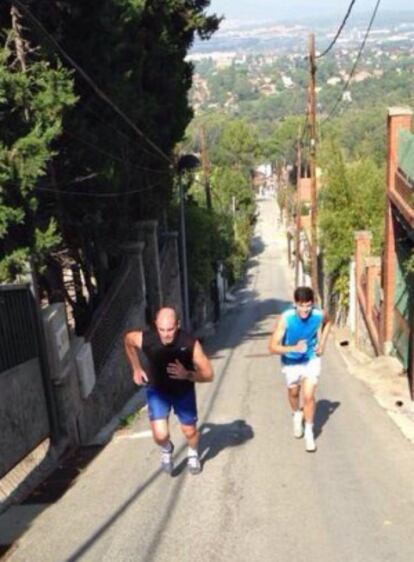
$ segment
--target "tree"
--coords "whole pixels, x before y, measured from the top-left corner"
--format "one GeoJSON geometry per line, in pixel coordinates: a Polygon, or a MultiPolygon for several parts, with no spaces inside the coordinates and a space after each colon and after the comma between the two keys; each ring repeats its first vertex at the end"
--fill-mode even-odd
{"type": "Polygon", "coordinates": [[[28,42],[22,35],[21,17],[16,7],[12,4],[10,24],[14,27],[6,31],[4,43],[0,46],[0,121],[1,125],[0,162],[0,282],[11,282],[21,274],[27,272],[29,259],[33,258],[33,264],[39,271],[43,269],[50,253],[59,246],[62,238],[57,228],[57,212],[45,203],[40,186],[48,183],[44,181],[48,171],[48,166],[55,154],[54,146],[62,131],[62,120],[65,110],[73,106],[76,100],[70,74],[56,59],[53,64],[43,59],[41,50],[28,42]]]}
{"type": "Polygon", "coordinates": [[[212,153],[211,160],[219,165],[224,165],[241,169],[248,172],[253,167],[256,162],[258,154],[259,144],[258,138],[253,127],[243,120],[234,119],[227,122],[223,130],[216,149],[212,153]]]}
{"type": "Polygon", "coordinates": [[[332,277],[339,292],[347,292],[347,283],[349,271],[349,262],[354,253],[354,231],[359,230],[370,230],[373,234],[373,251],[379,253],[383,239],[383,230],[385,195],[384,184],[384,168],[378,168],[372,160],[363,159],[346,164],[340,150],[336,145],[332,145],[325,150],[323,186],[320,197],[319,210],[320,242],[326,262],[327,271],[332,277]]]}
{"type": "MultiPolygon", "coordinates": [[[[6,205],[2,199],[0,226],[7,243],[13,245],[14,232],[9,229],[11,224],[20,225],[19,233],[39,229],[46,234],[37,238],[38,247],[49,252],[62,238],[61,251],[49,253],[50,266],[80,266],[89,296],[78,293],[78,303],[65,292],[73,307],[89,317],[105,293],[121,257],[120,246],[132,236],[134,221],[144,218],[161,218],[170,204],[173,186],[173,152],[193,114],[186,97],[192,81],[192,66],[185,58],[195,36],[206,39],[218,28],[219,18],[204,14],[209,0],[105,0],[95,3],[78,0],[40,0],[29,4],[20,2],[27,41],[39,47],[36,60],[32,53],[28,73],[20,66],[8,68],[8,54],[1,59],[0,75],[4,76],[5,113],[0,116],[12,131],[10,139],[2,134],[4,153],[5,178],[15,182],[28,198],[24,206],[24,215],[31,218],[23,228],[23,212],[2,209],[6,205]],[[26,159],[20,175],[15,171],[16,163],[9,158],[12,149],[23,151],[24,146],[26,159]],[[114,109],[115,105],[134,124],[135,129],[114,109]],[[53,221],[38,212],[41,207],[47,209],[53,221]],[[15,106],[19,109],[19,126],[15,126],[16,110],[12,111],[15,106]],[[10,86],[8,71],[13,73],[14,91],[10,86]],[[33,122],[24,124],[26,110],[33,122]],[[110,102],[103,100],[99,92],[104,92],[110,102]],[[72,60],[78,69],[73,74],[72,60]],[[50,78],[45,77],[49,68],[50,78]]],[[[10,9],[14,3],[5,1],[0,6],[1,28],[11,27],[10,9]]],[[[23,248],[23,260],[35,247],[35,235],[27,234],[30,244],[19,238],[15,250],[23,248]]]]}

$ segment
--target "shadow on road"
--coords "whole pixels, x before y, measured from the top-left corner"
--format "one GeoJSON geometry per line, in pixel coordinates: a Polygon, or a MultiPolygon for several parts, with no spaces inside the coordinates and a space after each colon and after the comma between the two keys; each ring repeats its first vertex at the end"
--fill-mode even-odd
{"type": "Polygon", "coordinates": [[[317,401],[314,422],[314,434],[316,439],[322,432],[323,427],[327,422],[330,417],[336,410],[340,406],[341,402],[333,402],[326,399],[322,399],[317,401]]]}
{"type": "Polygon", "coordinates": [[[254,236],[251,242],[250,249],[250,256],[253,257],[257,256],[264,252],[265,246],[265,245],[261,237],[262,236],[257,235],[255,236],[254,236]]]}
{"type": "MultiPolygon", "coordinates": [[[[200,427],[200,439],[199,448],[202,467],[207,462],[215,457],[223,450],[229,447],[233,447],[241,445],[254,437],[254,432],[251,426],[243,420],[235,420],[235,421],[223,424],[203,423],[200,427]]],[[[186,466],[187,461],[186,459],[174,468],[173,476],[178,476],[186,466]]]]}
{"type": "MultiPolygon", "coordinates": [[[[239,351],[238,346],[247,339],[252,339],[256,342],[261,339],[266,340],[270,335],[268,329],[263,327],[262,323],[270,318],[274,318],[290,306],[290,302],[280,298],[261,299],[256,286],[257,271],[253,270],[260,265],[259,255],[263,253],[266,247],[260,236],[255,236],[252,244],[250,258],[247,264],[244,280],[237,286],[237,300],[233,308],[224,315],[216,327],[216,334],[202,344],[209,355],[224,359],[217,382],[207,401],[200,427],[201,432],[200,451],[203,465],[228,447],[240,446],[254,437],[253,429],[243,419],[224,424],[215,424],[207,421],[212,414],[216,400],[220,393],[233,358],[239,351]]],[[[150,487],[161,477],[165,479],[165,474],[159,469],[149,474],[144,481],[138,483],[135,491],[124,501],[115,507],[110,515],[104,520],[97,522],[95,531],[87,538],[80,541],[76,549],[66,558],[66,562],[77,562],[80,558],[87,557],[90,550],[146,491],[150,487]]],[[[144,559],[154,559],[159,541],[172,516],[183,489],[184,478],[176,478],[169,499],[160,512],[158,527],[146,552],[141,553],[144,559]]],[[[330,414],[329,408],[323,407],[320,414],[321,423],[317,424],[318,428],[323,426],[330,414]]],[[[173,476],[177,476],[186,465],[186,458],[174,471],[173,476]]],[[[70,479],[76,470],[71,470],[59,476],[70,479]]],[[[60,498],[64,487],[59,487],[60,498]]],[[[179,453],[185,450],[184,445],[179,453]]]]}

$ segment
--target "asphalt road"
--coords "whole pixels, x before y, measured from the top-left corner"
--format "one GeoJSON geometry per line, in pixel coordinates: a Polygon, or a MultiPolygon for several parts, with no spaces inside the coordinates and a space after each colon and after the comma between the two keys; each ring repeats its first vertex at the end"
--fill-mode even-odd
{"type": "Polygon", "coordinates": [[[184,461],[184,443],[177,426],[173,423],[173,439],[176,445],[176,468],[172,478],[158,470],[159,454],[148,435],[146,415],[142,415],[129,432],[116,436],[61,499],[44,511],[33,521],[10,560],[14,562],[58,562],[83,560],[93,562],[187,562],[300,561],[315,562],[406,562],[414,560],[414,450],[375,401],[367,387],[349,374],[332,340],[325,355],[318,397],[316,427],[318,451],[313,454],[305,453],[303,440],[293,439],[289,412],[278,359],[267,354],[267,344],[276,314],[286,307],[291,297],[291,272],[287,267],[284,234],[277,229],[275,202],[262,201],[246,286],[240,289],[236,306],[223,318],[217,335],[208,342],[216,373],[215,383],[198,387],[203,462],[203,472],[197,476],[188,475],[184,461]]]}

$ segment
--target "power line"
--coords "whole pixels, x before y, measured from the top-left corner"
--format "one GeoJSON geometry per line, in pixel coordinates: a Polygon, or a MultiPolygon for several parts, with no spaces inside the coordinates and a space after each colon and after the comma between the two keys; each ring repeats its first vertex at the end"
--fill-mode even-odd
{"type": "MultiPolygon", "coordinates": [[[[48,192],[61,195],[82,196],[86,196],[94,198],[120,197],[126,195],[137,194],[150,191],[162,185],[162,181],[158,183],[138,190],[127,191],[125,192],[115,192],[99,193],[93,192],[71,191],[63,191],[51,188],[45,187],[34,187],[34,190],[37,191],[48,192]]],[[[58,186],[63,187],[77,182],[75,181],[64,184],[55,184],[57,188],[58,186]]]]}
{"type": "Polygon", "coordinates": [[[357,0],[351,0],[346,13],[343,20],[330,44],[322,53],[315,57],[317,59],[324,57],[328,52],[332,49],[340,35],[350,15],[353,7],[356,1],[357,0]]]}
{"type": "MultiPolygon", "coordinates": [[[[97,121],[99,121],[103,126],[108,128],[114,131],[126,140],[130,142],[134,142],[134,139],[123,131],[117,128],[114,124],[104,120],[99,114],[95,111],[84,101],[81,98],[77,103],[77,107],[81,107],[85,109],[89,113],[95,117],[97,121]]],[[[149,150],[143,146],[140,146],[140,151],[144,152],[149,155],[153,157],[155,156],[159,157],[159,154],[149,150]]]]}
{"type": "MultiPolygon", "coordinates": [[[[125,162],[122,158],[96,146],[90,142],[78,136],[64,128],[62,133],[67,135],[76,141],[87,146],[93,150],[106,156],[113,160],[124,164],[125,162]]],[[[138,166],[134,164],[130,164],[130,167],[138,171],[147,171],[152,173],[165,175],[166,176],[170,174],[161,170],[157,170],[152,168],[138,166]]]]}
{"type": "Polygon", "coordinates": [[[370,32],[378,10],[381,0],[377,0],[375,7],[365,34],[364,38],[362,42],[353,66],[347,81],[341,93],[333,107],[326,118],[322,121],[321,125],[323,125],[330,119],[331,119],[337,108],[342,101],[342,97],[349,85],[354,74],[360,59],[370,32]]]}
{"type": "Polygon", "coordinates": [[[121,118],[161,156],[171,164],[172,162],[170,158],[150,139],[138,128],[135,124],[99,87],[85,71],[84,71],[49,33],[42,24],[20,0],[13,0],[40,30],[46,37],[54,47],[66,60],[72,67],[76,69],[83,78],[100,98],[104,100],[121,118]]]}

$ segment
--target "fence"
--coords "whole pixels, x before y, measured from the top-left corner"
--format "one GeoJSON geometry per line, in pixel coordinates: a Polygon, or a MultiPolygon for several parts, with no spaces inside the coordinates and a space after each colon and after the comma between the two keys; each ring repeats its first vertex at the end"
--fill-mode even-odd
{"type": "Polygon", "coordinates": [[[137,301],[137,295],[142,294],[142,287],[139,281],[135,264],[132,259],[125,259],[104,301],[97,310],[94,316],[91,324],[85,336],[85,340],[91,343],[96,375],[98,376],[103,367],[108,355],[111,351],[114,343],[123,328],[124,321],[132,304],[137,301]]]}
{"type": "Polygon", "coordinates": [[[38,347],[35,324],[35,320],[32,313],[32,295],[26,286],[0,286],[0,373],[12,368],[33,358],[38,356],[38,347]]]}
{"type": "Polygon", "coordinates": [[[52,414],[52,404],[49,392],[42,339],[36,313],[36,304],[28,286],[0,286],[0,425],[1,429],[0,440],[0,478],[51,434],[56,435],[56,419],[52,414]]]}

